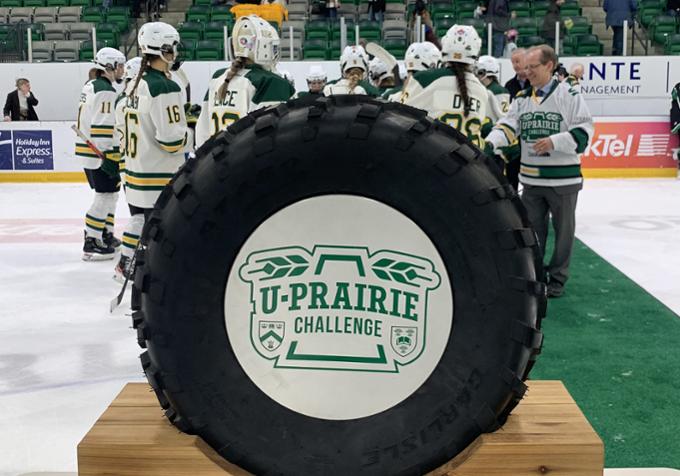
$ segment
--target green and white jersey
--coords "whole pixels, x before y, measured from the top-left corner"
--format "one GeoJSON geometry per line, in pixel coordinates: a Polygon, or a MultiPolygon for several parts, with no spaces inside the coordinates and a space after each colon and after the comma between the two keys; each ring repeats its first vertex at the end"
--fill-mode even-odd
{"type": "Polygon", "coordinates": [[[403,86],[404,85],[402,85],[386,90],[382,96],[382,98],[392,102],[401,102],[401,94],[403,86]]]}
{"type": "Polygon", "coordinates": [[[227,76],[229,69],[222,69],[217,71],[211,80],[203,102],[202,109],[196,127],[196,147],[199,147],[215,134],[225,129],[234,122],[251,112],[264,107],[278,104],[286,101],[292,97],[295,93],[293,86],[284,78],[255,64],[251,64],[238,71],[230,81],[224,99],[220,99],[218,93],[227,76]]]}
{"type": "MultiPolygon", "coordinates": [[[[79,106],[77,126],[103,154],[115,154],[114,145],[114,110],[117,93],[110,81],[103,77],[88,81],[82,89],[79,106]]],[[[80,159],[84,168],[89,169],[98,169],[101,165],[102,160],[84,143],[76,137],[75,154],[80,159]]]]}
{"type": "Polygon", "coordinates": [[[536,95],[532,87],[519,92],[513,101],[506,116],[500,120],[486,139],[497,149],[511,144],[516,138],[520,140],[521,150],[520,182],[528,185],[553,187],[582,184],[580,161],[580,154],[584,152],[593,135],[593,119],[582,95],[564,83],[553,80],[549,93],[542,98],[536,95]],[[540,155],[534,152],[533,145],[539,138],[550,137],[554,147],[549,153],[540,155]]]}
{"type": "Polygon", "coordinates": [[[368,81],[364,80],[359,81],[357,85],[352,89],[350,89],[350,83],[349,79],[343,78],[342,78],[328,82],[323,91],[324,96],[339,95],[351,94],[358,95],[368,95],[374,97],[380,96],[380,91],[369,83],[368,81]]]}
{"type": "Polygon", "coordinates": [[[154,69],[149,69],[144,74],[133,96],[125,98],[125,145],[124,149],[126,156],[125,172],[126,178],[126,196],[129,204],[142,208],[152,208],[161,191],[185,161],[183,151],[187,135],[187,127],[183,105],[185,101],[179,86],[162,72],[154,69]]]}
{"type": "Polygon", "coordinates": [[[581,87],[580,80],[575,76],[570,74],[565,80],[565,81],[571,88],[580,93],[581,92],[581,87]]]}
{"type": "Polygon", "coordinates": [[[119,168],[121,172],[121,181],[125,180],[124,179],[123,175],[125,167],[125,117],[126,93],[133,87],[133,83],[129,83],[124,92],[120,93],[115,102],[114,120],[114,148],[117,148],[120,154],[120,159],[119,168]]]}
{"type": "Polygon", "coordinates": [[[496,81],[494,80],[486,86],[489,93],[490,106],[487,112],[487,116],[492,122],[496,122],[508,112],[510,105],[510,92],[496,81]]]}
{"type": "Polygon", "coordinates": [[[455,74],[450,68],[440,68],[418,72],[409,80],[402,91],[402,103],[427,111],[429,117],[444,122],[465,134],[478,148],[483,148],[484,142],[481,136],[481,127],[487,115],[488,103],[488,95],[486,89],[474,74],[466,71],[465,75],[470,107],[469,115],[464,116],[464,104],[455,74]]]}

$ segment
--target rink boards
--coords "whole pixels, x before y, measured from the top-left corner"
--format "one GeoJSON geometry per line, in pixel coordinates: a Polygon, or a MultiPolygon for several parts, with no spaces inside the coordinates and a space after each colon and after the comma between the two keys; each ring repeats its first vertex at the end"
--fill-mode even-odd
{"type": "MultiPolygon", "coordinates": [[[[595,133],[590,145],[582,156],[583,176],[588,177],[619,178],[624,177],[675,177],[677,172],[677,162],[673,160],[674,149],[678,148],[678,137],[670,133],[669,117],[657,116],[641,116],[637,117],[595,117],[595,133]]],[[[0,182],[74,182],[85,181],[80,162],[74,155],[75,134],[71,129],[72,122],[63,122],[4,123],[0,124],[0,182]]]]}

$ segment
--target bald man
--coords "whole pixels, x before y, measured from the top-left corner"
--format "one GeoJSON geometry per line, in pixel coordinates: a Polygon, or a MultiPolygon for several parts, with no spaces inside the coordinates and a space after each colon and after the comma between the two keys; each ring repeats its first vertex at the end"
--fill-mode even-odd
{"type": "MultiPolygon", "coordinates": [[[[513,78],[506,82],[505,87],[510,94],[510,101],[512,102],[516,95],[521,91],[529,87],[531,87],[527,78],[527,74],[525,61],[527,50],[523,48],[518,48],[513,51],[511,58],[512,67],[516,74],[513,78]]],[[[520,160],[511,160],[506,164],[505,171],[506,177],[511,185],[517,190],[519,183],[520,160]]],[[[518,153],[519,148],[513,152],[518,153]]]]}
{"type": "Polygon", "coordinates": [[[574,63],[571,67],[569,76],[565,80],[571,87],[573,89],[581,93],[581,81],[583,78],[584,72],[584,68],[583,64],[579,63],[574,63]]]}

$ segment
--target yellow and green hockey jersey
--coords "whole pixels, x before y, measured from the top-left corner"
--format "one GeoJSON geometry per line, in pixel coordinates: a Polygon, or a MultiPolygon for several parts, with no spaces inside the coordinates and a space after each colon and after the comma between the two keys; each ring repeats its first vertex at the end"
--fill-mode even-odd
{"type": "Polygon", "coordinates": [[[185,100],[179,86],[162,72],[151,68],[145,72],[133,96],[125,98],[125,138],[124,151],[126,158],[125,168],[126,196],[129,204],[142,208],[151,208],[165,186],[185,161],[183,151],[187,135],[187,128],[184,109],[185,100]]]}
{"type": "Polygon", "coordinates": [[[449,67],[417,72],[407,83],[401,93],[402,102],[407,105],[427,111],[429,117],[448,124],[465,134],[478,148],[483,148],[484,142],[481,136],[481,127],[487,115],[488,103],[488,97],[486,89],[476,77],[470,71],[465,74],[470,110],[466,117],[464,113],[464,103],[455,73],[449,67]]]}
{"type": "Polygon", "coordinates": [[[199,118],[196,127],[196,136],[195,140],[197,148],[218,132],[226,129],[229,125],[253,111],[267,106],[274,105],[284,102],[291,98],[295,93],[293,86],[284,78],[255,64],[251,64],[240,70],[236,74],[230,81],[224,98],[220,99],[218,93],[226,78],[229,69],[220,69],[213,75],[206,93],[199,118]]]}
{"type": "MultiPolygon", "coordinates": [[[[117,160],[114,139],[114,110],[117,93],[110,81],[103,77],[87,81],[81,92],[77,122],[77,126],[103,154],[112,155],[117,160]]],[[[78,138],[76,138],[75,149],[75,156],[81,159],[83,167],[87,169],[98,169],[101,165],[102,161],[90,147],[78,138]]]]}

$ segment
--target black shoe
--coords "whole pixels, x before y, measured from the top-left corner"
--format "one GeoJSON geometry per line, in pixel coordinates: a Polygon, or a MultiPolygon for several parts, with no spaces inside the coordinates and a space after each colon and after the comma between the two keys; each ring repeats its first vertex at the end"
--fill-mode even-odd
{"type": "Polygon", "coordinates": [[[121,255],[119,261],[114,270],[114,279],[122,284],[126,279],[132,282],[134,281],[134,274],[135,270],[132,266],[132,259],[126,256],[121,255]]]}
{"type": "Polygon", "coordinates": [[[102,241],[93,237],[85,236],[82,259],[85,261],[96,261],[113,259],[116,251],[113,247],[109,246],[102,241]]]}
{"type": "Polygon", "coordinates": [[[547,296],[550,298],[556,298],[561,297],[564,293],[564,286],[561,284],[556,282],[552,282],[548,284],[547,291],[547,296]]]}
{"type": "Polygon", "coordinates": [[[117,249],[121,246],[122,242],[114,236],[114,234],[106,229],[103,232],[103,237],[102,241],[108,246],[115,248],[113,249],[117,249]]]}

